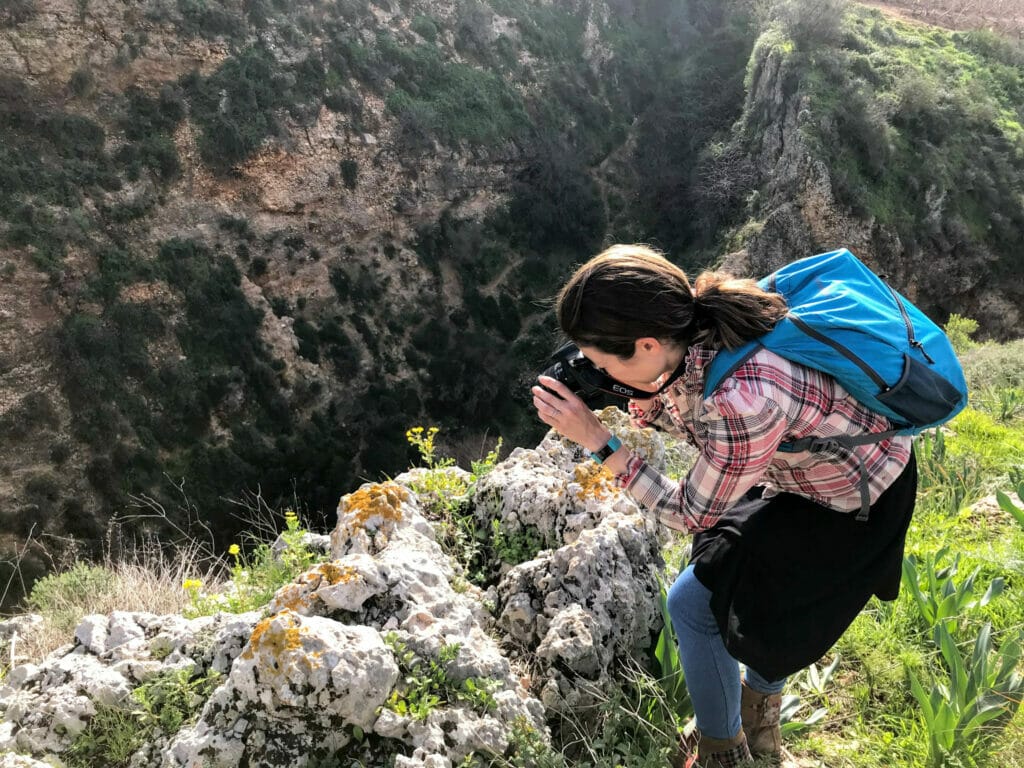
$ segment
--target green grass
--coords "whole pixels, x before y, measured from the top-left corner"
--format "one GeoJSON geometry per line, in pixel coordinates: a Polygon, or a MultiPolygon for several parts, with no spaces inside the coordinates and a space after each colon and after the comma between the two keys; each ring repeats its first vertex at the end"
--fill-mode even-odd
{"type": "Polygon", "coordinates": [[[978,462],[984,474],[991,476],[1000,476],[1011,468],[1024,465],[1024,432],[1019,424],[1000,423],[987,413],[968,406],[949,424],[952,434],[946,439],[950,456],[970,457],[978,462]]]}

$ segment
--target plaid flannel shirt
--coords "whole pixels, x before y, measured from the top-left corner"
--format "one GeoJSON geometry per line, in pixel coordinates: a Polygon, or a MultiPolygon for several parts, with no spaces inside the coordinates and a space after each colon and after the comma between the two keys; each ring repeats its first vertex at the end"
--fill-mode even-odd
{"type": "Polygon", "coordinates": [[[756,484],[765,485],[765,498],[783,491],[794,493],[836,510],[855,511],[861,506],[861,464],[857,452],[867,473],[871,504],[897,478],[910,459],[911,437],[900,436],[856,448],[842,447],[826,451],[789,453],[776,451],[781,442],[809,436],[824,437],[891,430],[890,420],[860,404],[830,376],[789,361],[762,348],[729,376],[709,398],[703,399],[704,371],[716,352],[695,344],[688,352],[685,373],[644,409],[631,400],[629,407],[633,423],[640,427],[653,427],[687,440],[699,449],[699,458],[681,483],[659,473],[634,452],[629,458],[626,472],[615,479],[637,502],[657,512],[661,520],[671,527],[695,532],[709,528],[756,484]]]}

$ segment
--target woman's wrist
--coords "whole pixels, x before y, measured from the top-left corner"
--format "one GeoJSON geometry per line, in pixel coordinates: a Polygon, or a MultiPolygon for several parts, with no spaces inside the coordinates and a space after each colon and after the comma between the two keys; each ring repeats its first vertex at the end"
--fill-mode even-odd
{"type": "Polygon", "coordinates": [[[600,430],[596,430],[593,436],[588,438],[583,442],[581,442],[582,447],[589,453],[593,454],[599,451],[607,445],[614,435],[606,428],[602,426],[600,430]]]}

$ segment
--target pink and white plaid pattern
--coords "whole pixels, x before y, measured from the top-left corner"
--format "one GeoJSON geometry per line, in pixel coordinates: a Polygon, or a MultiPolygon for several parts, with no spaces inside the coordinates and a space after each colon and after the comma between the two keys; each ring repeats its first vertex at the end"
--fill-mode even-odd
{"type": "Polygon", "coordinates": [[[791,362],[767,350],[760,350],[729,376],[707,400],[703,399],[704,370],[716,352],[695,344],[688,353],[686,371],[671,387],[643,408],[630,401],[630,415],[637,426],[652,426],[691,442],[701,453],[687,477],[679,483],[657,472],[635,453],[630,458],[626,472],[616,477],[617,484],[626,489],[637,502],[657,512],[666,525],[695,532],[709,528],[754,485],[764,484],[767,496],[789,491],[839,511],[859,511],[861,468],[855,450],[865,462],[871,504],[897,478],[910,459],[911,437],[901,436],[855,448],[837,448],[829,451],[788,453],[776,451],[780,443],[808,436],[823,437],[891,430],[889,419],[864,407],[828,375],[791,362]]]}

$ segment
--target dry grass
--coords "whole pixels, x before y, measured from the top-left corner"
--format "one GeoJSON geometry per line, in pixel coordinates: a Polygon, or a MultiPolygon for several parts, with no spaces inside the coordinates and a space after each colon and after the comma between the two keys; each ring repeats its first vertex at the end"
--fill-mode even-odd
{"type": "Polygon", "coordinates": [[[1024,38],[1024,7],[1019,0],[869,0],[860,4],[894,11],[897,15],[912,18],[937,26],[959,30],[983,28],[1001,32],[1012,37],[1024,38]]]}
{"type": "Polygon", "coordinates": [[[189,604],[189,597],[182,585],[185,579],[198,579],[211,586],[224,581],[226,570],[222,562],[209,557],[205,547],[195,542],[169,549],[151,541],[131,549],[131,553],[116,560],[108,557],[102,564],[74,563],[68,568],[44,578],[37,583],[26,602],[27,611],[43,616],[43,622],[25,628],[12,647],[10,641],[0,641],[0,674],[16,663],[37,663],[55,650],[73,641],[75,629],[85,616],[93,614],[106,615],[114,611],[143,612],[158,614],[182,614],[189,604]]]}

